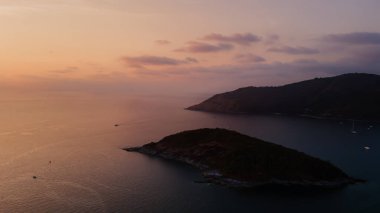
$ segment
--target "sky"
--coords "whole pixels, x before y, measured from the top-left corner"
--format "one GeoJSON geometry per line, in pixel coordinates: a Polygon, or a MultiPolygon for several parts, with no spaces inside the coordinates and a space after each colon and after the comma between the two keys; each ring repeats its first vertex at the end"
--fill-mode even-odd
{"type": "Polygon", "coordinates": [[[311,78],[330,76],[353,72],[362,72],[380,74],[380,12],[380,0],[237,0],[233,1],[221,0],[60,0],[0,0],[0,88],[11,90],[65,90],[71,91],[94,90],[151,93],[206,93],[221,92],[246,86],[274,86],[311,78]]]}

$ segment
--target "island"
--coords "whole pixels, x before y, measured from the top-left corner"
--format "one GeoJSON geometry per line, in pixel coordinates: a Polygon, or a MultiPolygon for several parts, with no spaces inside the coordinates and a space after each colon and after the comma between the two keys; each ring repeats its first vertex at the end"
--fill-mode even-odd
{"type": "Polygon", "coordinates": [[[380,121],[380,76],[375,74],[353,73],[332,77],[320,78],[274,87],[247,87],[238,89],[234,91],[218,94],[206,100],[201,103],[187,108],[189,110],[223,113],[238,113],[275,114],[298,115],[319,118],[348,119],[375,121],[380,121]]]}
{"type": "Polygon", "coordinates": [[[185,131],[165,137],[158,142],[149,143],[140,147],[125,148],[126,151],[137,152],[149,155],[186,163],[198,168],[202,173],[205,179],[209,182],[236,188],[251,188],[272,185],[329,188],[340,187],[360,181],[350,177],[341,170],[330,163],[305,154],[301,152],[255,138],[230,130],[217,128],[213,129],[204,128],[206,129],[200,129],[185,131]]]}

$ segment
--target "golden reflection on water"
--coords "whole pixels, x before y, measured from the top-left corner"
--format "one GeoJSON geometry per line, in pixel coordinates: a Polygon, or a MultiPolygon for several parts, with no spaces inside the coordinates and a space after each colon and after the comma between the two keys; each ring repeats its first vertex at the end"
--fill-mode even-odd
{"type": "MultiPolygon", "coordinates": [[[[171,115],[175,115],[176,111],[182,111],[183,106],[177,104],[174,110],[171,104],[159,102],[153,98],[145,98],[122,96],[105,96],[90,94],[29,94],[25,97],[21,94],[6,95],[2,94],[0,108],[0,212],[14,211],[51,212],[64,209],[70,211],[77,211],[106,212],[106,195],[110,193],[117,195],[118,191],[125,194],[124,183],[110,180],[116,178],[127,179],[125,173],[129,166],[125,163],[126,153],[120,149],[131,144],[141,144],[151,140],[156,140],[162,137],[162,132],[172,129],[163,127],[159,130],[148,124],[155,123],[170,119],[163,111],[167,107],[172,111],[171,115]],[[116,129],[115,123],[121,124],[116,129]]],[[[129,157],[128,162],[135,161],[133,157],[129,157]]]]}

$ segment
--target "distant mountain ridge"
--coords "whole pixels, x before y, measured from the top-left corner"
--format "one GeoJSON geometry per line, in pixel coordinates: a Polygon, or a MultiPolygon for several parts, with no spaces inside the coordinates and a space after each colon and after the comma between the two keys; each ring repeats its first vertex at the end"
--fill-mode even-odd
{"type": "Polygon", "coordinates": [[[319,78],[299,82],[276,87],[247,87],[238,89],[234,91],[218,94],[206,100],[201,103],[187,108],[191,110],[212,112],[225,113],[280,113],[324,117],[329,118],[380,120],[380,76],[375,74],[353,73],[333,77],[319,78]]]}

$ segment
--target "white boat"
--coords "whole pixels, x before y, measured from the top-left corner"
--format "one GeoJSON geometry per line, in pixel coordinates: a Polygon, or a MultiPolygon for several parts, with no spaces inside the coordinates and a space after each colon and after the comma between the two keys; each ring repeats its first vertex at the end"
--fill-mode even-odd
{"type": "Polygon", "coordinates": [[[353,119],[352,122],[353,120],[351,132],[352,134],[356,134],[357,132],[355,129],[355,122],[353,119]]]}

